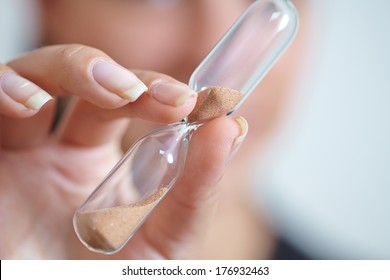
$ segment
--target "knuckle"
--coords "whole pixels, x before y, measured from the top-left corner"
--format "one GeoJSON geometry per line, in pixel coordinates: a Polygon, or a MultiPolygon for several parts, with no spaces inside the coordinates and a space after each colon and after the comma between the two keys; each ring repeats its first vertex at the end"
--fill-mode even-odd
{"type": "Polygon", "coordinates": [[[87,48],[86,46],[79,44],[69,44],[71,45],[66,45],[61,48],[60,51],[61,56],[63,60],[67,60],[71,59],[74,55],[83,51],[83,49],[87,48]]]}
{"type": "Polygon", "coordinates": [[[59,82],[62,90],[68,94],[73,91],[81,85],[85,87],[90,84],[91,80],[90,73],[90,69],[91,61],[98,56],[104,56],[103,52],[99,50],[85,45],[79,44],[69,44],[67,45],[61,45],[57,51],[58,66],[60,71],[61,78],[59,82]]]}
{"type": "Polygon", "coordinates": [[[99,50],[85,45],[79,44],[68,44],[70,45],[65,45],[60,48],[59,54],[59,58],[65,68],[73,68],[86,67],[93,58],[100,56],[107,56],[103,52],[99,50]]]}
{"type": "Polygon", "coordinates": [[[63,60],[67,60],[70,59],[77,54],[83,52],[81,51],[85,51],[86,48],[88,48],[87,46],[79,44],[70,44],[68,45],[64,45],[60,46],[59,53],[60,51],[60,56],[63,60]]]}
{"type": "Polygon", "coordinates": [[[88,52],[87,47],[83,45],[77,44],[73,44],[71,45],[67,45],[60,48],[58,58],[61,62],[64,68],[67,68],[77,64],[73,63],[77,60],[79,60],[80,56],[88,52]]]}

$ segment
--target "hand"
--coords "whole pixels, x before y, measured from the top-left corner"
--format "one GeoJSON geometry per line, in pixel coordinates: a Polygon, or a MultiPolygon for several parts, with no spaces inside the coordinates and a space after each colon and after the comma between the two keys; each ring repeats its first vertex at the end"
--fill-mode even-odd
{"type": "MultiPolygon", "coordinates": [[[[101,51],[80,45],[63,45],[41,48],[0,67],[0,258],[5,259],[75,259],[108,257],[88,251],[80,242],[73,231],[72,218],[75,211],[119,159],[121,155],[120,142],[131,118],[136,118],[167,123],[177,122],[190,113],[196,101],[196,97],[187,86],[165,75],[146,71],[131,72],[121,67],[101,51]],[[53,129],[53,124],[57,112],[56,99],[61,96],[71,96],[72,100],[53,129]]],[[[247,126],[244,119],[239,118],[235,121],[229,117],[222,117],[214,120],[198,129],[192,139],[188,153],[186,166],[181,178],[126,246],[117,254],[110,257],[137,259],[184,258],[196,258],[195,252],[212,214],[212,210],[220,190],[217,184],[230,157],[239,146],[246,134],[247,126]]]]}

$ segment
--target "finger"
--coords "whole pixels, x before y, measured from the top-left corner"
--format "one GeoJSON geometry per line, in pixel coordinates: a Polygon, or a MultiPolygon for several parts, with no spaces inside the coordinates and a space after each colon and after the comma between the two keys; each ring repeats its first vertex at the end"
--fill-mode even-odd
{"type": "Polygon", "coordinates": [[[196,95],[188,86],[165,75],[154,72],[146,71],[136,71],[137,75],[149,89],[146,94],[142,96],[135,102],[114,110],[100,108],[83,100],[79,100],[72,106],[61,124],[57,133],[58,140],[65,143],[83,146],[93,146],[102,145],[113,141],[118,143],[126,129],[130,117],[135,117],[151,121],[163,123],[171,123],[179,121],[189,114],[193,108],[196,102],[196,95]]]}
{"type": "Polygon", "coordinates": [[[109,58],[106,54],[99,50],[81,45],[58,45],[38,49],[8,63],[8,65],[22,76],[32,81],[51,94],[57,96],[72,95],[76,95],[102,108],[117,108],[134,101],[146,90],[146,86],[137,78],[135,74],[119,65],[109,58]]]}
{"type": "MultiPolygon", "coordinates": [[[[148,95],[140,99],[139,106],[123,106],[135,101],[148,87],[132,72],[118,65],[105,54],[99,50],[79,45],[62,45],[60,46],[52,46],[39,49],[9,63],[11,67],[20,74],[32,81],[53,95],[57,96],[73,94],[103,109],[113,109],[123,107],[117,112],[108,113],[104,110],[98,110],[97,118],[108,120],[101,126],[108,127],[110,131],[115,130],[116,126],[108,121],[120,118],[124,116],[136,116],[150,120],[166,122],[178,118],[178,113],[185,111],[189,113],[188,108],[193,106],[184,106],[178,112],[171,108],[179,105],[184,102],[183,95],[170,94],[168,98],[166,94],[160,94],[168,91],[163,79],[154,83],[148,95]]],[[[69,125],[64,125],[62,131],[68,131],[67,128],[81,120],[77,115],[82,115],[87,118],[79,127],[78,132],[83,127],[91,127],[94,123],[94,119],[91,115],[88,119],[80,110],[85,109],[86,105],[73,108],[73,113],[68,115],[69,125]]],[[[96,137],[90,144],[105,143],[105,139],[100,140],[98,136],[103,135],[105,130],[101,129],[102,133],[97,133],[96,137]]],[[[80,140],[66,137],[63,139],[84,145],[85,137],[80,136],[80,140]]],[[[97,111],[87,110],[92,114],[97,111]]],[[[101,130],[97,126],[96,133],[101,130]]],[[[25,137],[27,145],[29,137],[25,137]]],[[[39,126],[39,123],[34,123],[34,126],[39,126]]]]}
{"type": "MultiPolygon", "coordinates": [[[[101,51],[80,45],[60,45],[38,49],[12,61],[6,65],[11,68],[27,81],[32,81],[30,88],[34,84],[54,96],[77,95],[100,107],[107,108],[117,108],[135,100],[146,90],[146,86],[130,71],[120,66],[101,51]]],[[[35,117],[26,122],[3,119],[3,127],[9,127],[6,132],[2,132],[3,148],[8,143],[12,144],[12,148],[22,148],[40,144],[47,138],[52,119],[48,117],[46,112],[35,112],[35,117]],[[13,140],[18,136],[18,142],[13,140]]],[[[9,116],[14,110],[10,114],[7,110],[12,110],[11,104],[4,104],[3,108],[9,116]]],[[[28,112],[21,116],[27,117],[34,114],[28,112]]]]}
{"type": "Polygon", "coordinates": [[[0,65],[0,114],[6,116],[16,118],[25,118],[36,114],[43,105],[52,99],[52,98],[49,94],[33,83],[17,74],[9,67],[5,65],[0,65]]]}
{"type": "Polygon", "coordinates": [[[16,148],[28,138],[29,145],[34,145],[42,140],[42,135],[46,135],[50,129],[52,116],[54,111],[54,102],[47,104],[52,98],[50,95],[35,84],[17,74],[9,67],[5,65],[0,65],[0,117],[1,121],[0,132],[0,139],[1,147],[10,148],[16,148]],[[37,128],[33,124],[37,122],[41,123],[37,128]],[[26,120],[20,120],[23,118],[29,118],[26,120]],[[37,114],[39,110],[41,113],[37,114]]]}
{"type": "Polygon", "coordinates": [[[148,241],[154,250],[167,258],[181,258],[190,251],[187,245],[196,244],[195,240],[206,228],[211,216],[217,196],[220,190],[217,184],[221,177],[227,163],[243,141],[247,132],[247,122],[241,117],[234,120],[229,117],[216,119],[198,129],[191,140],[184,172],[181,178],[141,229],[140,234],[137,238],[142,238],[148,241]]]}

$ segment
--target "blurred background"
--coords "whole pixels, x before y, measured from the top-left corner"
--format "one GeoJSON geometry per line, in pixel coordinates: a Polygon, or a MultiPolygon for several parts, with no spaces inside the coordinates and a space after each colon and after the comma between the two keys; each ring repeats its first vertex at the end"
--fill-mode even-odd
{"type": "MultiPolygon", "coordinates": [[[[253,186],[250,191],[260,212],[265,212],[272,225],[286,240],[312,258],[349,259],[390,259],[390,102],[390,24],[388,20],[390,1],[384,0],[365,1],[361,0],[312,0],[312,46],[308,54],[308,66],[297,70],[303,73],[296,89],[298,97],[284,116],[283,124],[279,127],[272,145],[268,150],[267,159],[262,172],[253,172],[253,186]]],[[[36,29],[32,0],[0,0],[0,61],[4,62],[35,45],[36,29]]],[[[253,163],[254,170],[258,171],[258,163],[253,163]]]]}
{"type": "Polygon", "coordinates": [[[251,191],[255,193],[256,199],[262,199],[265,205],[261,211],[266,211],[269,219],[278,232],[294,246],[313,258],[370,259],[390,259],[390,72],[390,24],[388,20],[390,1],[382,0],[365,1],[361,0],[314,0],[311,16],[314,50],[308,53],[309,65],[304,68],[302,77],[296,90],[299,97],[284,117],[284,122],[269,151],[264,173],[255,173],[254,182],[263,181],[263,188],[258,188],[255,183],[251,191]]]}

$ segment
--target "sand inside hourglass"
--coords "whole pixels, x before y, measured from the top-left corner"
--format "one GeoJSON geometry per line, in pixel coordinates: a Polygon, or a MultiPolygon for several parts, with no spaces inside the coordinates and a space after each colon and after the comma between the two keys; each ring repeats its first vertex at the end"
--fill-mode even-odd
{"type": "MultiPolygon", "coordinates": [[[[81,240],[91,249],[95,251],[108,252],[113,252],[119,249],[129,238],[152,209],[168,191],[168,188],[162,187],[148,197],[134,204],[120,206],[90,211],[85,211],[78,213],[76,225],[78,234],[81,240]]],[[[221,87],[210,87],[198,93],[198,101],[193,111],[188,117],[189,123],[201,123],[214,118],[225,115],[233,110],[234,107],[239,103],[243,96],[241,92],[221,87]]]]}
{"type": "Polygon", "coordinates": [[[233,110],[234,107],[240,102],[244,95],[244,94],[236,90],[231,89],[218,86],[213,86],[205,89],[198,93],[198,97],[196,106],[191,113],[187,118],[189,123],[197,122],[201,122],[225,115],[233,110]]]}
{"type": "Polygon", "coordinates": [[[109,208],[101,209],[93,211],[85,211],[80,213],[77,220],[78,232],[82,240],[92,248],[99,251],[115,251],[123,245],[137,226],[145,217],[148,213],[158,202],[163,195],[167,192],[167,188],[160,188],[159,190],[145,199],[134,204],[109,208]]]}

